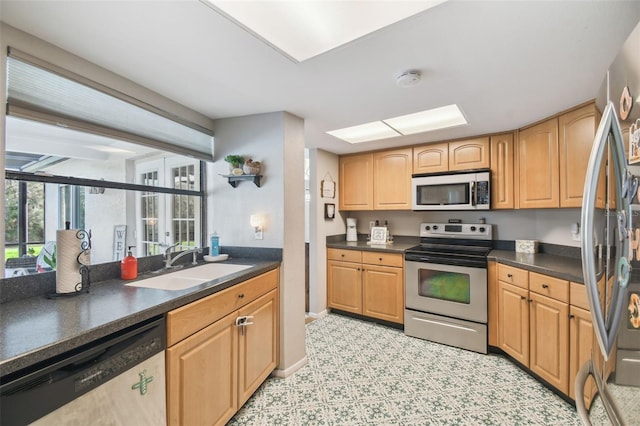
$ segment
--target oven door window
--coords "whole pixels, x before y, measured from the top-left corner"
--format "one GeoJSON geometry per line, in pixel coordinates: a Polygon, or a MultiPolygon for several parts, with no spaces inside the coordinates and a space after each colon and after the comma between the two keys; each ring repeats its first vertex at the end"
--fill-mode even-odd
{"type": "Polygon", "coordinates": [[[418,186],[417,189],[417,203],[420,205],[465,205],[470,204],[470,183],[438,184],[418,186]]]}
{"type": "Polygon", "coordinates": [[[468,274],[455,272],[419,269],[419,279],[418,290],[419,296],[435,299],[439,299],[454,302],[465,304],[470,304],[470,277],[468,274]]]}

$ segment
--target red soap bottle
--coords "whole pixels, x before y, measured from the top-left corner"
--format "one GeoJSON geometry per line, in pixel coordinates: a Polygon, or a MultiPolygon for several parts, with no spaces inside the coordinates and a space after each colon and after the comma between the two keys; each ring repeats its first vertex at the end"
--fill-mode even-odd
{"type": "Polygon", "coordinates": [[[131,249],[136,246],[128,246],[128,252],[127,256],[122,259],[121,264],[121,280],[131,280],[137,278],[138,271],[137,266],[137,260],[132,254],[131,249]]]}

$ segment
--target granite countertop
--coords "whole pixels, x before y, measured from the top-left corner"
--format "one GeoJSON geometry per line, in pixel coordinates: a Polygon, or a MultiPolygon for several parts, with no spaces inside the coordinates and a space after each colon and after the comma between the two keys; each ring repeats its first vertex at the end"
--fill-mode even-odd
{"type": "MultiPolygon", "coordinates": [[[[582,263],[580,258],[544,253],[529,254],[516,252],[511,250],[496,250],[491,251],[488,256],[488,259],[520,268],[579,283],[583,283],[582,267],[582,263]]],[[[366,240],[360,239],[356,242],[348,242],[338,237],[326,242],[326,248],[334,248],[352,250],[359,250],[378,251],[396,253],[403,253],[408,249],[413,247],[419,243],[419,238],[402,237],[392,244],[386,245],[373,245],[367,244],[366,240]]]]}
{"type": "Polygon", "coordinates": [[[419,244],[419,237],[412,237],[398,236],[391,244],[369,244],[366,240],[366,236],[359,235],[358,241],[354,242],[347,242],[343,237],[333,238],[327,241],[326,246],[328,248],[333,248],[351,250],[362,250],[404,254],[405,251],[419,244]]]}
{"type": "MultiPolygon", "coordinates": [[[[232,286],[280,266],[280,262],[249,259],[234,259],[222,263],[254,265],[248,269],[183,290],[164,290],[127,286],[120,280],[103,281],[92,285],[90,293],[67,298],[49,299],[43,296],[33,297],[2,304],[0,311],[0,377],[15,372],[126,328],[232,286]]],[[[146,274],[138,279],[148,278],[152,275],[146,274]]]]}
{"type": "Polygon", "coordinates": [[[505,264],[551,276],[579,283],[584,283],[581,259],[544,253],[529,254],[505,250],[492,250],[488,256],[489,260],[493,260],[505,264]]]}

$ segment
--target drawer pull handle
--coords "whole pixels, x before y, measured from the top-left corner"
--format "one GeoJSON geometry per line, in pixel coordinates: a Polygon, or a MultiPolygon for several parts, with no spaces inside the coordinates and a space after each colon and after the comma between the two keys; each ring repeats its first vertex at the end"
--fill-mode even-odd
{"type": "Polygon", "coordinates": [[[549,285],[547,284],[542,284],[542,288],[545,289],[549,288],[549,285]]]}
{"type": "Polygon", "coordinates": [[[246,296],[242,293],[238,295],[238,298],[242,299],[246,296]]]}
{"type": "Polygon", "coordinates": [[[513,278],[513,275],[510,273],[508,273],[507,276],[509,278],[513,278]]]}

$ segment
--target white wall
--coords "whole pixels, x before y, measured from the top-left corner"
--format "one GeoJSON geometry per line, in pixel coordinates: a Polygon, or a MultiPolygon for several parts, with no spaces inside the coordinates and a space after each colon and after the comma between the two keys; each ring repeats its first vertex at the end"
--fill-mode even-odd
{"type": "Polygon", "coordinates": [[[306,363],[304,316],[304,122],[299,118],[284,112],[270,113],[216,120],[214,124],[215,134],[215,162],[208,165],[207,197],[208,201],[207,229],[209,234],[216,232],[220,235],[220,246],[283,248],[280,289],[280,361],[277,374],[285,377],[306,363]],[[235,189],[229,185],[227,179],[219,175],[229,173],[228,164],[222,159],[229,154],[238,154],[261,162],[263,179],[259,188],[250,181],[241,181],[235,189]],[[260,214],[264,219],[263,240],[256,240],[250,222],[251,214],[260,214]]]}
{"type": "Polygon", "coordinates": [[[337,155],[318,149],[310,149],[309,153],[310,167],[310,192],[311,196],[309,212],[310,243],[309,252],[309,285],[310,289],[309,300],[309,315],[316,317],[323,315],[326,311],[327,306],[326,281],[326,236],[345,233],[345,221],[342,214],[337,210],[339,197],[338,178],[339,172],[337,155]],[[330,176],[336,184],[335,198],[321,198],[321,182],[330,176]],[[332,220],[324,218],[324,203],[336,204],[336,218],[332,220]]]}

